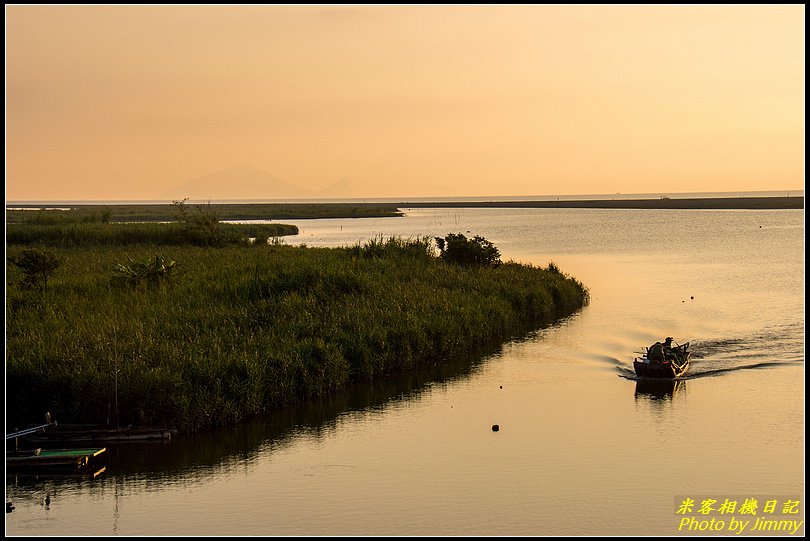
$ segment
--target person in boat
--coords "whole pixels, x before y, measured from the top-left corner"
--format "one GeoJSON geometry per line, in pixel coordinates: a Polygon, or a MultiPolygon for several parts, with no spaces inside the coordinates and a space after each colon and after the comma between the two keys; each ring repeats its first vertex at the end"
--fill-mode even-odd
{"type": "Polygon", "coordinates": [[[672,344],[673,338],[671,337],[667,337],[663,345],[663,350],[664,358],[668,360],[673,360],[677,358],[675,353],[673,350],[672,344]]]}
{"type": "Polygon", "coordinates": [[[649,347],[647,353],[647,358],[649,362],[660,362],[664,361],[665,357],[664,346],[661,342],[657,342],[649,347]]]}

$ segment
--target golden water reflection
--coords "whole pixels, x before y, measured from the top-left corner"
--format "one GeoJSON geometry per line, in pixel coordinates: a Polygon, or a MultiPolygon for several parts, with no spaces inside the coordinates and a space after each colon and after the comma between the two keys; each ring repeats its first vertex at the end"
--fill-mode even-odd
{"type": "Polygon", "coordinates": [[[640,379],[636,381],[635,394],[635,399],[662,400],[672,400],[677,396],[685,393],[686,381],[675,379],[640,379]]]}

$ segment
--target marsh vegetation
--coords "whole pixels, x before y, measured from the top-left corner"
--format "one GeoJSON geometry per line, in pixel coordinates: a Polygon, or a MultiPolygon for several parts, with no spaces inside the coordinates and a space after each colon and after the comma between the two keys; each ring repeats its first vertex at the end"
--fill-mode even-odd
{"type": "MultiPolygon", "coordinates": [[[[587,288],[555,267],[541,268],[507,262],[491,264],[441,258],[433,238],[379,238],[347,248],[305,248],[274,243],[198,242],[182,224],[131,224],[141,236],[102,234],[102,227],[122,227],[120,224],[21,225],[8,249],[6,401],[8,426],[19,426],[38,421],[46,410],[64,422],[107,422],[172,425],[187,431],[228,424],[307,398],[331,394],[354,383],[379,379],[421,366],[433,365],[528,331],[581,308],[588,298],[587,288]],[[44,288],[25,287],[25,274],[12,262],[33,244],[61,263],[44,288]]],[[[490,245],[468,239],[492,255],[490,245]]]]}
{"type": "MultiPolygon", "coordinates": [[[[186,199],[182,200],[190,213],[195,212],[196,207],[203,207],[216,214],[219,220],[263,220],[331,218],[384,217],[402,215],[395,204],[369,203],[228,203],[192,202],[186,199]]],[[[78,204],[55,208],[44,207],[40,205],[16,205],[6,212],[7,223],[18,223],[59,225],[69,223],[160,222],[177,220],[177,206],[176,201],[172,203],[154,204],[78,204]]]]}

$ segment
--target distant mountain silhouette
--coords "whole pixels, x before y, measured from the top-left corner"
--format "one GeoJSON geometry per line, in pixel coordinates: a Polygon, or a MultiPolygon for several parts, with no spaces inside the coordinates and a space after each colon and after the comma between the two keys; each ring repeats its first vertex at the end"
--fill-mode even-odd
{"type": "Polygon", "coordinates": [[[193,179],[183,184],[175,186],[164,192],[162,197],[174,199],[188,198],[204,200],[243,199],[276,199],[349,197],[351,192],[348,179],[341,180],[323,190],[318,191],[305,189],[278,178],[267,172],[246,163],[193,179]]]}
{"type": "Polygon", "coordinates": [[[330,198],[351,197],[352,193],[351,187],[348,178],[344,178],[339,181],[326,188],[317,194],[319,197],[330,198]]]}

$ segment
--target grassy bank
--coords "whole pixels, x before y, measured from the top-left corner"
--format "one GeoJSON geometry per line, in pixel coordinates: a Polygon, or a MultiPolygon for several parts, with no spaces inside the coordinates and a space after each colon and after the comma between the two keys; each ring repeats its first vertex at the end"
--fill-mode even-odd
{"type": "MultiPolygon", "coordinates": [[[[63,206],[70,210],[46,210],[42,205],[8,205],[14,208],[27,208],[32,210],[6,210],[6,223],[21,223],[51,225],[61,225],[67,223],[159,222],[176,220],[177,216],[176,207],[170,204],[111,204],[107,205],[78,204],[63,206]]],[[[261,220],[337,218],[376,217],[401,216],[395,205],[375,203],[289,203],[282,204],[242,203],[203,203],[205,209],[216,214],[219,220],[261,220]]],[[[187,203],[188,207],[193,207],[194,203],[187,203]]]]}
{"type": "MultiPolygon", "coordinates": [[[[428,241],[396,241],[342,249],[316,249],[285,246],[159,247],[149,243],[124,246],[67,246],[50,249],[62,263],[44,291],[20,288],[21,270],[7,262],[7,310],[6,413],[9,428],[41,420],[46,410],[63,422],[104,422],[116,419],[116,400],[119,422],[139,424],[166,423],[188,431],[229,424],[304,398],[329,394],[356,382],[372,380],[470,352],[484,344],[507,339],[579,309],[587,300],[587,289],[552,265],[543,269],[509,263],[490,267],[461,266],[439,259],[428,241]],[[159,253],[178,262],[172,280],[158,287],[127,287],[114,280],[114,268],[128,258],[145,259],[159,253]]],[[[22,246],[11,246],[8,254],[13,258],[22,246]]]]}
{"type": "Polygon", "coordinates": [[[229,224],[217,223],[215,231],[200,227],[191,227],[182,223],[115,223],[75,222],[62,224],[18,223],[6,225],[6,242],[8,246],[21,245],[37,245],[53,247],[123,246],[128,245],[149,244],[157,246],[214,245],[245,244],[247,239],[257,239],[260,243],[272,238],[298,234],[298,229],[295,225],[281,224],[229,224]]]}

